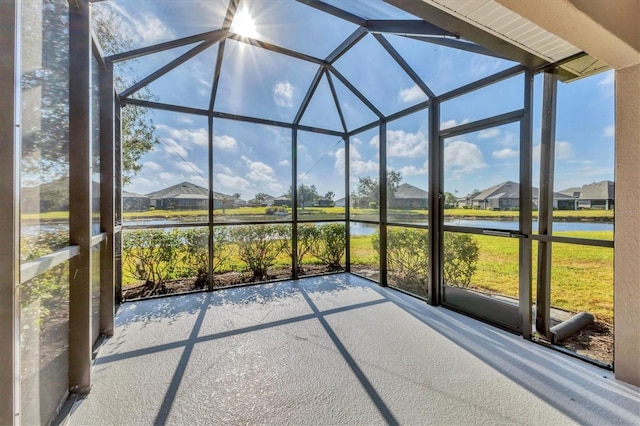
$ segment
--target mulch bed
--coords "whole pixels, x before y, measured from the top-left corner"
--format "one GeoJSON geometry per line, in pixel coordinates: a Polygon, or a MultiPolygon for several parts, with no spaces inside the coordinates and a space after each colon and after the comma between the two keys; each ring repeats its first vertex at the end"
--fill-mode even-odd
{"type": "Polygon", "coordinates": [[[596,321],[583,329],[576,334],[559,343],[561,346],[580,355],[588,357],[609,365],[613,365],[613,326],[608,324],[596,321]]]}
{"type": "MultiPolygon", "coordinates": [[[[194,277],[184,279],[172,280],[162,284],[146,283],[123,288],[123,299],[126,300],[146,298],[165,295],[189,293],[206,289],[206,284],[199,285],[194,277]]],[[[251,272],[231,272],[215,274],[213,282],[214,288],[221,288],[263,282],[292,279],[292,269],[289,267],[270,270],[268,275],[263,280],[259,281],[254,280],[251,272]]],[[[306,276],[323,274],[331,272],[337,272],[324,265],[305,265],[299,273],[299,276],[306,276]]]]}

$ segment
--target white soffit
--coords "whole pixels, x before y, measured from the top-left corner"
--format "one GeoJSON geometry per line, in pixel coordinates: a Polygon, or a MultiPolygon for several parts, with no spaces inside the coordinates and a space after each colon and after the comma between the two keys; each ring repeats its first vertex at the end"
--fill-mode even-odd
{"type": "MultiPolygon", "coordinates": [[[[542,28],[516,13],[493,0],[421,0],[427,3],[512,44],[552,63],[564,60],[574,55],[582,53],[580,49],[565,40],[542,28]]],[[[590,56],[584,56],[578,59],[565,63],[561,67],[578,77],[582,77],[610,69],[607,64],[590,56]]]]}

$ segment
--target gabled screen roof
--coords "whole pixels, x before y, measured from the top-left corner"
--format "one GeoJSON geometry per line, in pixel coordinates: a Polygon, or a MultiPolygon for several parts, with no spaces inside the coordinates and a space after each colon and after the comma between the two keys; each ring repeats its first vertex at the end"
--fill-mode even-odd
{"type": "MultiPolygon", "coordinates": [[[[417,5],[412,14],[391,4],[407,2],[379,0],[338,1],[334,0],[185,0],[178,2],[170,0],[107,0],[93,4],[94,32],[120,77],[116,88],[124,105],[129,99],[188,108],[197,113],[244,117],[276,124],[300,125],[345,133],[423,102],[446,91],[507,68],[531,53],[522,52],[507,60],[509,51],[492,52],[486,47],[461,39],[457,33],[419,18],[421,9],[417,5]]],[[[437,4],[442,9],[452,5],[443,0],[437,4]]],[[[546,63],[539,58],[530,63],[546,63]]]]}

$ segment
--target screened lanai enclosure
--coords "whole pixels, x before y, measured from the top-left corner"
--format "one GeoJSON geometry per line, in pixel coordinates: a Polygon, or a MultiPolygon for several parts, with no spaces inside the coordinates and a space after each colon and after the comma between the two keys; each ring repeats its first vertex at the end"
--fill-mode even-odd
{"type": "Polygon", "coordinates": [[[20,163],[20,413],[23,425],[52,421],[67,392],[88,393],[92,345],[113,334],[114,309],[135,300],[168,296],[333,274],[351,274],[464,314],[611,370],[613,359],[613,126],[614,119],[612,73],[604,64],[556,36],[508,21],[512,32],[538,51],[506,43],[490,32],[470,31],[466,22],[455,32],[440,2],[303,0],[125,1],[23,0],[18,6],[21,99],[14,106],[22,116],[20,163]]]}

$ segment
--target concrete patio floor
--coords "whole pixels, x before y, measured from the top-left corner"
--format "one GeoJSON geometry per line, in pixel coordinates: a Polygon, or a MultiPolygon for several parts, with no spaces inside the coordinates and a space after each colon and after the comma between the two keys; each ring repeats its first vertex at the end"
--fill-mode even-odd
{"type": "Polygon", "coordinates": [[[92,391],[87,398],[76,403],[69,420],[72,425],[221,424],[533,424],[640,424],[640,389],[615,380],[612,373],[443,308],[433,308],[419,300],[352,275],[342,274],[247,287],[127,303],[118,310],[116,334],[102,345],[95,360],[92,391]]]}

